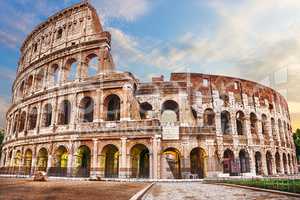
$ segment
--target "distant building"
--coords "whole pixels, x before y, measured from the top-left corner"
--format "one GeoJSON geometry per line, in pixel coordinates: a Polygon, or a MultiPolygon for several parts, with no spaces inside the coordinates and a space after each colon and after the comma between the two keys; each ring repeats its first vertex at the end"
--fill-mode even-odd
{"type": "Polygon", "coordinates": [[[139,81],[131,72],[116,72],[111,54],[111,34],[103,30],[95,9],[86,1],[63,10],[36,27],[23,43],[16,80],[13,85],[13,103],[7,113],[7,127],[0,165],[2,173],[14,173],[31,174],[36,170],[44,170],[51,176],[93,176],[121,178],[199,178],[216,176],[292,174],[296,172],[296,162],[295,147],[293,143],[290,117],[286,100],[276,91],[254,82],[230,77],[192,73],[172,73],[169,81],[165,81],[163,76],[153,78],[151,82],[145,83],[139,81]]]}

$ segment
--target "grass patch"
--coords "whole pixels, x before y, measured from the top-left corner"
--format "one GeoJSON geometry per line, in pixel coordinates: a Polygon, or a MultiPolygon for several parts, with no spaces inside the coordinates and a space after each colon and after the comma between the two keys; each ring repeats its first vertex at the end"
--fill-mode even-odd
{"type": "Polygon", "coordinates": [[[228,180],[222,181],[225,183],[241,185],[254,187],[267,189],[278,190],[287,192],[298,193],[300,194],[300,180],[286,179],[243,179],[241,180],[228,180]]]}

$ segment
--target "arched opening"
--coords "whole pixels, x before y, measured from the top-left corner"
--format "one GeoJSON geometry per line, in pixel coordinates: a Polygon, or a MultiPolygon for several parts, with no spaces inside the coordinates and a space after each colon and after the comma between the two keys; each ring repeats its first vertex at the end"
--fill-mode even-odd
{"type": "Polygon", "coordinates": [[[56,64],[55,64],[51,66],[49,72],[49,77],[50,85],[54,85],[53,86],[58,84],[59,82],[59,66],[56,64]]]}
{"type": "Polygon", "coordinates": [[[162,121],[167,122],[174,122],[179,121],[179,108],[178,103],[172,100],[166,100],[162,105],[161,113],[162,115],[162,121]],[[174,116],[176,116],[175,120],[174,117],[174,116]]]}
{"type": "Polygon", "coordinates": [[[233,174],[234,158],[234,154],[231,150],[227,149],[224,151],[223,158],[223,173],[229,173],[230,175],[233,174]]]}
{"type": "Polygon", "coordinates": [[[284,146],[285,146],[284,143],[285,138],[284,135],[282,123],[280,119],[278,119],[278,126],[280,139],[283,144],[281,145],[284,146]]]}
{"type": "Polygon", "coordinates": [[[215,114],[213,110],[214,109],[207,108],[209,109],[205,109],[204,113],[203,120],[204,127],[208,127],[215,126],[215,114]]]}
{"type": "Polygon", "coordinates": [[[113,94],[106,97],[105,101],[105,105],[107,109],[107,121],[119,121],[120,119],[120,109],[121,101],[119,97],[117,95],[113,94]]]}
{"type": "Polygon", "coordinates": [[[191,174],[197,174],[198,178],[204,178],[206,175],[206,154],[205,150],[199,147],[195,148],[190,152],[190,166],[191,174]]]}
{"type": "Polygon", "coordinates": [[[63,29],[61,28],[59,28],[57,32],[56,39],[58,40],[62,38],[63,33],[63,29]]]}
{"type": "Polygon", "coordinates": [[[262,114],[261,124],[262,126],[262,134],[265,136],[263,137],[269,138],[268,132],[267,121],[267,116],[264,114],[262,114]]]}
{"type": "Polygon", "coordinates": [[[36,107],[33,107],[30,112],[29,117],[29,125],[28,129],[31,130],[35,129],[37,124],[37,116],[38,112],[36,107]]]}
{"type": "Polygon", "coordinates": [[[29,94],[32,92],[33,81],[33,77],[31,74],[27,80],[26,87],[26,93],[29,94]]]}
{"type": "Polygon", "coordinates": [[[150,103],[146,102],[145,102],[141,104],[140,105],[140,115],[141,119],[147,119],[151,117],[150,115],[149,117],[149,111],[152,111],[153,109],[152,105],[150,103]]]}
{"type": "Polygon", "coordinates": [[[7,162],[8,164],[6,165],[11,166],[12,158],[13,151],[11,150],[9,153],[9,154],[7,162]]]}
{"type": "Polygon", "coordinates": [[[130,151],[131,165],[131,177],[136,178],[149,178],[149,151],[147,147],[145,145],[141,144],[137,144],[133,146],[130,151]]]}
{"type": "Polygon", "coordinates": [[[58,116],[58,124],[61,125],[66,125],[70,123],[71,111],[71,104],[68,100],[64,100],[60,105],[58,116]]]}
{"type": "Polygon", "coordinates": [[[230,134],[231,130],[230,121],[230,113],[227,111],[223,111],[221,114],[221,129],[223,134],[226,135],[230,134]]]}
{"type": "Polygon", "coordinates": [[[291,162],[291,157],[289,153],[288,156],[288,162],[289,170],[290,174],[292,174],[292,170],[293,172],[291,162]]]}
{"type": "Polygon", "coordinates": [[[92,98],[87,96],[85,97],[80,101],[80,105],[81,115],[82,122],[93,122],[94,114],[94,102],[92,98]]]}
{"type": "Polygon", "coordinates": [[[97,75],[98,70],[99,66],[99,59],[97,55],[93,54],[92,54],[88,56],[87,57],[87,76],[90,77],[97,75]]]}
{"type": "Polygon", "coordinates": [[[32,151],[29,149],[27,149],[25,153],[24,165],[25,169],[24,172],[25,170],[25,174],[27,174],[27,175],[31,173],[32,159],[32,151]]]}
{"type": "Polygon", "coordinates": [[[240,168],[240,172],[243,173],[249,173],[250,171],[250,163],[249,156],[248,152],[247,152],[243,149],[241,150],[240,150],[239,154],[240,168]]]}
{"type": "Polygon", "coordinates": [[[48,103],[48,104],[45,105],[43,109],[42,120],[42,127],[49,127],[51,125],[52,117],[52,105],[48,103]]]}
{"type": "Polygon", "coordinates": [[[71,81],[75,80],[75,79],[77,75],[77,68],[78,64],[76,60],[77,59],[72,58],[70,59],[66,62],[66,64],[64,68],[64,81],[71,81]]]}
{"type": "Polygon", "coordinates": [[[65,176],[67,175],[68,159],[68,153],[67,149],[63,146],[59,146],[56,150],[55,152],[54,159],[54,168],[51,169],[49,173],[55,176],[65,176]]]}
{"type": "Polygon", "coordinates": [[[283,160],[284,174],[288,174],[288,170],[287,161],[286,155],[284,152],[282,156],[284,157],[282,158],[283,160]]]}
{"type": "Polygon", "coordinates": [[[221,96],[220,94],[220,99],[224,101],[223,102],[224,107],[228,107],[229,105],[229,96],[226,94],[222,94],[221,96]]]}
{"type": "Polygon", "coordinates": [[[255,113],[250,113],[250,120],[251,134],[257,134],[257,117],[255,113]]]}
{"type": "Polygon", "coordinates": [[[22,111],[20,119],[19,129],[19,133],[20,132],[24,131],[26,119],[26,112],[24,111],[22,111]]]}
{"type": "Polygon", "coordinates": [[[77,151],[75,157],[75,176],[82,177],[89,177],[90,175],[91,156],[90,148],[85,145],[82,146],[80,146],[77,151]]]}
{"type": "Polygon", "coordinates": [[[181,174],[181,164],[180,153],[176,148],[170,147],[163,151],[162,158],[162,174],[163,178],[172,178],[179,179],[182,177],[181,174]]]}
{"type": "Polygon", "coordinates": [[[267,169],[268,175],[272,175],[273,174],[272,169],[272,159],[273,161],[272,155],[268,150],[266,154],[266,159],[267,169]]]}
{"type": "Polygon", "coordinates": [[[238,135],[245,135],[245,116],[243,112],[242,111],[238,111],[236,114],[236,123],[237,131],[238,135]]]}
{"type": "Polygon", "coordinates": [[[18,150],[15,155],[14,160],[14,166],[17,167],[21,166],[22,162],[21,164],[22,159],[22,155],[20,150],[18,150]]]}
{"type": "Polygon", "coordinates": [[[255,164],[256,174],[258,175],[262,175],[262,157],[260,152],[256,152],[255,155],[255,164]]]}
{"type": "Polygon", "coordinates": [[[44,74],[44,69],[40,69],[38,73],[36,74],[35,79],[35,84],[36,90],[41,90],[43,88],[44,74]]]}
{"type": "Polygon", "coordinates": [[[105,146],[102,151],[102,160],[101,164],[103,165],[102,168],[104,168],[104,176],[108,178],[117,178],[119,174],[119,152],[118,148],[115,145],[109,144],[105,146]]]}
{"type": "Polygon", "coordinates": [[[48,153],[46,149],[45,148],[41,148],[38,153],[37,160],[37,171],[42,171],[46,172],[47,170],[48,157],[48,153]]]}
{"type": "Polygon", "coordinates": [[[13,133],[15,133],[19,130],[18,129],[19,115],[17,113],[14,118],[13,131],[13,133]]]}
{"type": "Polygon", "coordinates": [[[24,92],[25,84],[23,80],[19,88],[19,92],[18,96],[21,98],[25,96],[24,95],[25,90],[24,92]]]}
{"type": "Polygon", "coordinates": [[[281,171],[280,164],[280,156],[279,152],[276,152],[275,157],[276,171],[277,174],[282,173],[281,171]]]}

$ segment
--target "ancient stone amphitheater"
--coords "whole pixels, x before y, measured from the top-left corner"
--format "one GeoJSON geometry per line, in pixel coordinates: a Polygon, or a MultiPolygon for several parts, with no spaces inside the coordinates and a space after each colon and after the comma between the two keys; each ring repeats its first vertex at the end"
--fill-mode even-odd
{"type": "Polygon", "coordinates": [[[292,131],[287,102],[281,95],[272,89],[251,81],[228,77],[195,73],[172,73],[168,82],[162,77],[153,77],[151,82],[140,82],[131,72],[116,72],[111,54],[111,34],[103,30],[95,9],[88,3],[84,2],[65,9],[53,15],[34,29],[22,44],[16,79],[13,84],[12,104],[7,113],[7,125],[0,165],[2,174],[32,175],[36,171],[46,171],[49,176],[128,178],[151,178],[155,179],[174,178],[192,178],[238,176],[267,176],[281,174],[292,174],[296,172],[295,146],[292,141],[292,131]]]}

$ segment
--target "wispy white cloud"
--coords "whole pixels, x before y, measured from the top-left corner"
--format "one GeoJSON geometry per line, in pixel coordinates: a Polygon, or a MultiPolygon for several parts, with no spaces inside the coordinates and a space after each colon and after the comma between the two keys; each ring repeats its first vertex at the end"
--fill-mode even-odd
{"type": "Polygon", "coordinates": [[[5,126],[5,124],[6,112],[10,105],[10,104],[5,98],[0,96],[0,128],[4,128],[5,126]]]}
{"type": "Polygon", "coordinates": [[[103,19],[115,18],[127,21],[134,21],[148,12],[151,6],[151,5],[149,0],[108,0],[110,1],[104,0],[92,0],[93,5],[98,11],[98,12],[103,19]]]}

